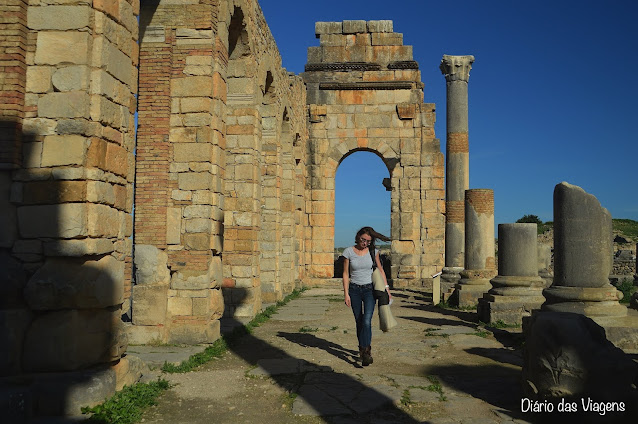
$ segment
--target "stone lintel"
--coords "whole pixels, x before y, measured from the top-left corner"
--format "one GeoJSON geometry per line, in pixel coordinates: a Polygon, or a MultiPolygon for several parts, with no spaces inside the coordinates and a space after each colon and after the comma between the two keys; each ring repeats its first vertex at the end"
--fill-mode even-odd
{"type": "Polygon", "coordinates": [[[443,55],[442,62],[441,60],[440,68],[447,82],[456,81],[462,81],[469,82],[469,74],[472,67],[472,63],[475,61],[474,56],[469,55],[459,56],[443,55]]]}

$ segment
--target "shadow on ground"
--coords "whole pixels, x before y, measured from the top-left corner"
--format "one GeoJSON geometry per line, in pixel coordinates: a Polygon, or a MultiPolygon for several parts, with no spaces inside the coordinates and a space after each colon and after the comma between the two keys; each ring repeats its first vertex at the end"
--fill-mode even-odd
{"type": "MultiPolygon", "coordinates": [[[[351,422],[364,423],[382,420],[393,423],[420,423],[396,405],[397,400],[365,384],[361,381],[347,374],[335,372],[331,369],[292,356],[285,351],[266,342],[251,334],[246,334],[229,345],[229,349],[248,363],[254,366],[259,366],[272,360],[280,360],[271,362],[272,368],[264,367],[267,375],[278,385],[287,391],[293,393],[326,422],[351,422]],[[282,369],[273,364],[294,364],[290,369],[282,369]]],[[[279,336],[303,346],[320,348],[349,363],[353,363],[353,356],[356,352],[346,349],[339,345],[306,333],[279,333],[279,336]]],[[[242,325],[238,322],[231,322],[230,325],[242,325]]]]}

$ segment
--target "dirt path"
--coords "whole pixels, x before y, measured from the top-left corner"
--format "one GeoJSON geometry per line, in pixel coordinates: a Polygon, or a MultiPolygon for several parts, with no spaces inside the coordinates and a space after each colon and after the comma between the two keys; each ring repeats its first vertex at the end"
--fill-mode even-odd
{"type": "Polygon", "coordinates": [[[522,361],[516,337],[504,332],[495,338],[493,334],[477,332],[472,313],[437,309],[418,292],[397,291],[392,309],[400,325],[387,334],[379,332],[375,314],[372,346],[375,363],[363,368],[357,358],[357,343],[351,311],[343,305],[341,290],[311,289],[284,307],[269,321],[241,340],[234,350],[192,373],[165,375],[175,386],[160,399],[159,405],[148,410],[143,419],[144,423],[376,423],[525,423],[527,418],[519,412],[521,396],[519,378],[522,361]]]}

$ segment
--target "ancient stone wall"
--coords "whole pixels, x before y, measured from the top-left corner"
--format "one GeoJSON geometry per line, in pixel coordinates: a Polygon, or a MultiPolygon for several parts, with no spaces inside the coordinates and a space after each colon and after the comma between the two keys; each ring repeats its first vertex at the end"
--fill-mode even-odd
{"type": "MultiPolygon", "coordinates": [[[[303,78],[307,85],[310,123],[310,169],[309,180],[312,196],[307,203],[312,233],[307,246],[312,253],[310,275],[316,280],[333,276],[335,174],[338,166],[344,158],[356,151],[372,151],[384,161],[391,175],[391,213],[392,269],[390,277],[397,287],[419,286],[444,266],[444,175],[443,156],[434,133],[434,104],[423,103],[423,86],[417,64],[412,58],[412,47],[403,45],[403,34],[393,32],[392,21],[344,21],[340,22],[317,22],[315,31],[321,45],[308,48],[308,60],[303,78]]],[[[365,225],[365,212],[361,213],[361,226],[365,225]]]]}
{"type": "Polygon", "coordinates": [[[133,335],[139,341],[207,342],[219,337],[219,317],[253,317],[260,309],[261,303],[279,300],[297,286],[304,274],[303,238],[306,224],[303,199],[305,195],[305,159],[301,149],[307,138],[305,127],[305,90],[300,78],[288,74],[281,66],[281,58],[257,1],[174,1],[144,4],[142,11],[135,237],[137,247],[144,248],[151,259],[140,258],[139,267],[151,267],[146,272],[157,275],[144,283],[136,280],[133,297],[133,335]],[[303,243],[294,243],[294,236],[300,236],[303,243]]]}
{"type": "Polygon", "coordinates": [[[7,61],[1,72],[3,145],[2,208],[14,213],[13,230],[2,234],[2,268],[9,271],[3,280],[0,309],[3,340],[9,340],[8,347],[3,346],[1,375],[28,374],[34,376],[48,374],[45,380],[26,379],[30,401],[42,415],[79,412],[79,403],[65,400],[74,385],[84,382],[89,390],[91,376],[101,374],[92,393],[103,398],[125,383],[129,362],[123,355],[126,349],[127,339],[121,320],[126,289],[130,273],[135,138],[134,120],[137,73],[138,2],[134,0],[53,2],[2,0],[0,4],[4,37],[0,59],[7,61]]]}

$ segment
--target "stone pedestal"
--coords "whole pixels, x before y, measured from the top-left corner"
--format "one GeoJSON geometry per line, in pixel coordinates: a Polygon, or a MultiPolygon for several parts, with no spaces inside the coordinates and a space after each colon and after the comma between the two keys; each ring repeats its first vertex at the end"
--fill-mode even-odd
{"type": "Polygon", "coordinates": [[[465,192],[465,261],[466,269],[461,272],[461,278],[455,288],[452,303],[460,307],[468,307],[476,305],[479,298],[491,288],[490,279],[495,276],[494,212],[494,206],[493,189],[472,189],[465,192]]]}
{"type": "Polygon", "coordinates": [[[444,55],[440,65],[440,69],[446,78],[447,96],[446,122],[447,126],[446,157],[446,221],[445,244],[445,267],[441,278],[444,283],[454,284],[458,282],[464,266],[465,236],[465,211],[464,202],[465,190],[469,190],[469,152],[468,129],[468,90],[469,74],[474,60],[474,56],[454,56],[444,55]]]}
{"type": "Polygon", "coordinates": [[[500,321],[509,324],[522,324],[523,316],[530,316],[533,309],[539,309],[545,300],[541,293],[544,282],[538,275],[537,244],[537,224],[517,223],[515,224],[498,224],[499,248],[498,275],[489,282],[494,287],[479,300],[478,309],[479,320],[488,323],[500,321]]]}
{"type": "Polygon", "coordinates": [[[627,315],[627,308],[618,302],[623,295],[609,283],[609,277],[612,267],[613,252],[611,215],[600,204],[594,196],[585,192],[582,188],[564,182],[557,185],[554,191],[554,235],[555,255],[554,280],[553,285],[543,292],[547,300],[543,306],[543,310],[551,311],[580,313],[590,317],[620,317],[627,315]]]}

